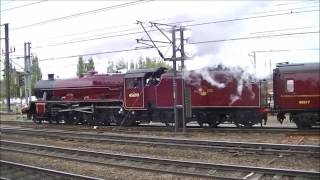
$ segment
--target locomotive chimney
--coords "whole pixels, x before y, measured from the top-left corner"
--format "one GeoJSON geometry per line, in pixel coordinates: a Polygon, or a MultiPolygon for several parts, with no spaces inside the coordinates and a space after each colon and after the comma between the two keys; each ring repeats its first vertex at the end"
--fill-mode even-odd
{"type": "Polygon", "coordinates": [[[54,80],[54,74],[48,74],[48,80],[54,80]]]}

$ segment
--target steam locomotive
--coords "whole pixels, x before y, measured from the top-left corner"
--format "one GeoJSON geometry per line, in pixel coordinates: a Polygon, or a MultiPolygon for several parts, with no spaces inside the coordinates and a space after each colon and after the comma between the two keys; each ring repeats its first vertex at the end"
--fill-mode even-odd
{"type": "Polygon", "coordinates": [[[256,124],[266,123],[268,111],[276,112],[278,119],[281,123],[286,115],[301,128],[308,128],[319,123],[320,95],[319,64],[314,62],[309,64],[283,64],[274,69],[273,77],[274,107],[270,109],[270,102],[268,98],[268,89],[266,81],[257,81],[249,77],[244,77],[244,71],[236,71],[226,68],[209,68],[198,71],[179,72],[175,79],[172,71],[165,68],[131,70],[126,73],[104,74],[98,74],[93,71],[84,74],[78,78],[60,80],[54,79],[53,74],[49,75],[48,80],[40,80],[35,87],[35,94],[38,100],[32,102],[24,112],[37,123],[44,121],[69,124],[114,125],[130,126],[137,125],[141,123],[160,122],[169,126],[175,122],[174,113],[174,104],[177,108],[179,126],[183,126],[181,116],[187,117],[185,123],[196,121],[202,126],[206,124],[213,128],[223,123],[231,123],[239,127],[251,127],[256,124]]]}

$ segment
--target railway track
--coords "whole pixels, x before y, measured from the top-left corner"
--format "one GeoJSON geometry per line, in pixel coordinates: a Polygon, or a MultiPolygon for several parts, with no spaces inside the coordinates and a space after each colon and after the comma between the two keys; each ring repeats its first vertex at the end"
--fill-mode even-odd
{"type": "Polygon", "coordinates": [[[314,157],[320,157],[320,146],[316,145],[299,145],[283,144],[261,143],[236,142],[218,141],[194,140],[188,139],[164,138],[160,138],[141,136],[132,136],[110,133],[99,134],[93,133],[74,132],[58,130],[54,130],[44,129],[44,130],[24,128],[1,128],[1,134],[12,134],[25,135],[39,137],[46,137],[58,139],[69,139],[92,142],[102,142],[122,144],[133,144],[159,146],[179,148],[185,149],[200,150],[226,151],[233,152],[251,152],[263,154],[264,153],[283,154],[281,155],[289,154],[293,155],[300,154],[308,155],[314,157]]]}
{"type": "MultiPolygon", "coordinates": [[[[188,132],[229,132],[252,133],[290,133],[294,135],[299,135],[301,134],[307,136],[320,136],[319,128],[315,128],[304,130],[298,129],[294,127],[265,127],[255,126],[251,128],[224,127],[213,128],[205,127],[201,127],[194,125],[188,125],[188,132]]],[[[2,120],[0,123],[2,125],[18,125],[31,127],[46,128],[55,128],[69,130],[77,130],[98,131],[94,129],[92,125],[78,125],[52,124],[46,123],[40,124],[36,124],[31,121],[8,121],[2,120]]],[[[173,132],[175,127],[169,127],[157,125],[140,125],[136,127],[107,126],[96,126],[100,130],[111,130],[115,132],[123,132],[135,134],[135,133],[139,134],[142,131],[166,132],[173,132]]]]}
{"type": "Polygon", "coordinates": [[[55,158],[80,162],[91,163],[102,165],[114,166],[123,168],[127,168],[162,173],[167,173],[185,176],[190,176],[200,178],[211,178],[234,179],[242,179],[253,173],[260,176],[269,177],[277,176],[284,177],[299,177],[312,178],[316,179],[320,177],[320,172],[285,169],[270,168],[245,166],[227,165],[198,162],[174,160],[167,159],[153,158],[141,156],[121,155],[122,154],[107,153],[92,151],[67,148],[35,144],[1,140],[1,151],[15,152],[55,158]]]}
{"type": "Polygon", "coordinates": [[[55,170],[38,167],[19,163],[1,160],[0,161],[1,166],[0,168],[1,170],[0,179],[4,180],[15,179],[33,180],[36,179],[57,180],[57,179],[64,180],[103,180],[98,178],[86,176],[79,175],[55,170]]]}

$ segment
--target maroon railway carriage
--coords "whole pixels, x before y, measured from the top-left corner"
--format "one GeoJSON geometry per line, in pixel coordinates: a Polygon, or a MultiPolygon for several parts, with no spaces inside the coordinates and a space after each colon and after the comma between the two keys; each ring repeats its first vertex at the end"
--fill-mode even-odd
{"type": "Polygon", "coordinates": [[[307,63],[305,64],[279,64],[276,69],[274,69],[273,79],[274,83],[274,107],[277,113],[278,120],[281,122],[285,119],[285,114],[289,114],[290,119],[300,128],[308,128],[312,126],[320,123],[320,117],[319,113],[320,109],[320,63],[307,63]]]}

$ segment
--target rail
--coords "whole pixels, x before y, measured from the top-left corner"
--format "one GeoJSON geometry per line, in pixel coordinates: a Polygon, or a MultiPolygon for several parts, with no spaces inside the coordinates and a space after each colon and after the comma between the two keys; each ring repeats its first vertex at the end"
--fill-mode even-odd
{"type": "Polygon", "coordinates": [[[90,133],[86,133],[70,132],[58,130],[54,130],[44,129],[46,130],[31,129],[23,128],[25,129],[17,128],[1,128],[1,133],[6,134],[18,134],[40,136],[55,138],[69,138],[83,140],[99,142],[122,143],[132,144],[151,145],[184,148],[196,149],[203,150],[222,150],[263,152],[275,153],[279,154],[283,153],[300,154],[308,154],[314,156],[320,156],[320,145],[301,145],[283,144],[261,143],[238,142],[218,141],[197,140],[185,139],[163,138],[155,137],[135,136],[123,135],[111,133],[98,134],[90,133]]]}
{"type": "Polygon", "coordinates": [[[1,179],[15,179],[25,177],[27,177],[31,179],[33,178],[38,179],[36,178],[55,179],[69,179],[88,180],[101,180],[103,179],[92,177],[86,176],[60,171],[49,169],[34,166],[13,162],[2,160],[0,160],[1,168],[1,179]]]}
{"type": "Polygon", "coordinates": [[[226,178],[217,176],[216,173],[220,171],[228,171],[228,177],[234,172],[242,172],[249,173],[253,172],[257,173],[261,173],[265,175],[279,175],[284,176],[295,177],[320,178],[320,172],[310,171],[306,171],[287,169],[270,168],[260,167],[241,166],[231,165],[215,164],[200,162],[186,161],[166,159],[154,158],[139,156],[126,155],[93,151],[59,147],[35,144],[1,140],[1,151],[13,151],[23,153],[29,153],[29,154],[53,157],[82,162],[87,162],[104,165],[111,165],[121,167],[131,168],[149,171],[175,174],[187,176],[191,176],[207,178],[217,178],[217,177],[225,179],[242,179],[238,177],[226,178]]]}

